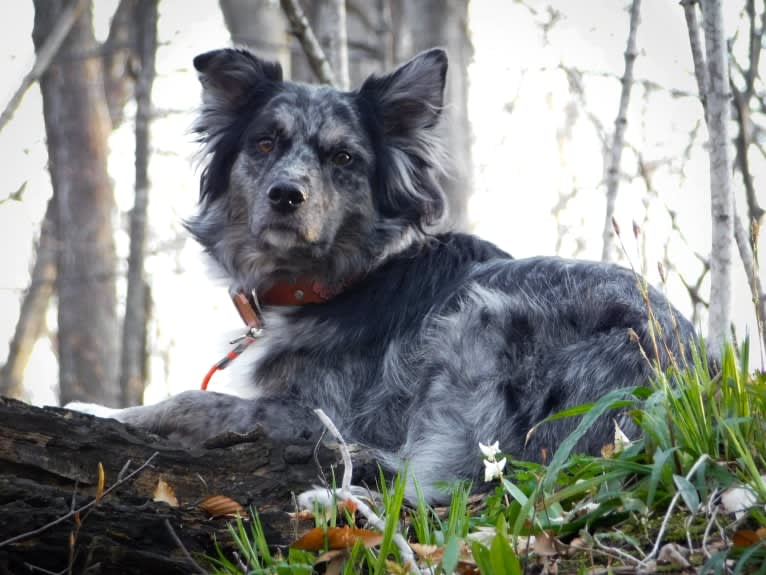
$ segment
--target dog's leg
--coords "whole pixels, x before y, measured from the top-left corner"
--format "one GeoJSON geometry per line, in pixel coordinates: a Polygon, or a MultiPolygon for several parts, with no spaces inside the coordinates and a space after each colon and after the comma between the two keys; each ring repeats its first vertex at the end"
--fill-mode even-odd
{"type": "Polygon", "coordinates": [[[154,405],[115,409],[90,404],[72,403],[65,407],[101,417],[108,417],[155,433],[187,447],[199,446],[207,440],[227,432],[248,433],[260,424],[270,437],[284,440],[300,437],[310,437],[318,430],[319,424],[315,416],[306,409],[288,401],[277,398],[251,400],[229,395],[207,391],[186,391],[154,405]]]}

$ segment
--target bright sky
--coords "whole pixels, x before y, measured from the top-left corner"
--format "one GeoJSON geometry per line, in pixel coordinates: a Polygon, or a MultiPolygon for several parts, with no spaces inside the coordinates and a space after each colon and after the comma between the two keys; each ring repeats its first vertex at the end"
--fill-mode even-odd
{"type": "MultiPolygon", "coordinates": [[[[537,22],[547,19],[546,2],[529,0],[538,15],[510,0],[473,0],[470,19],[475,55],[470,72],[470,111],[474,132],[475,192],[469,204],[474,231],[519,256],[556,253],[596,259],[600,256],[604,207],[601,144],[593,127],[595,119],[611,133],[616,115],[628,22],[625,1],[597,0],[554,2],[562,14],[545,41],[537,22]],[[561,65],[588,71],[583,82],[587,114],[570,93],[561,65]],[[551,211],[574,187],[579,191],[556,218],[551,211]],[[581,111],[567,133],[565,118],[576,108],[581,111]]],[[[200,92],[190,61],[195,54],[230,43],[216,1],[163,0],[160,4],[158,74],[153,97],[156,108],[162,112],[152,125],[153,156],[151,162],[150,233],[146,269],[151,278],[154,316],[150,326],[151,380],[145,399],[150,402],[195,386],[226,344],[220,334],[240,328],[223,284],[210,280],[197,247],[184,236],[179,220],[193,211],[198,185],[192,160],[195,149],[188,129],[200,92]]],[[[700,116],[699,103],[688,97],[671,97],[670,90],[695,93],[682,10],[677,2],[643,0],[635,76],[663,87],[648,94],[640,85],[633,90],[626,137],[653,169],[653,184],[660,197],[648,199],[641,179],[621,182],[616,216],[623,230],[630,230],[632,219],[642,223],[649,280],[658,283],[655,265],[666,247],[673,263],[692,280],[700,270],[688,247],[707,254],[710,238],[707,158],[702,146],[706,136],[703,128],[697,137],[682,178],[678,174],[689,135],[700,116]],[[668,208],[675,210],[688,246],[671,230],[668,208]]],[[[0,212],[0,364],[4,359],[18,314],[18,300],[28,282],[31,249],[50,191],[39,90],[31,88],[13,121],[0,134],[0,155],[3,159],[2,199],[27,182],[23,202],[3,202],[0,212]]],[[[33,3],[20,1],[0,23],[0,61],[6,81],[0,93],[2,107],[35,58],[31,39],[33,3]]],[[[110,168],[121,213],[114,216],[117,225],[126,230],[133,186],[132,131],[130,119],[112,136],[110,168]]],[[[49,340],[45,337],[37,346],[27,377],[32,402],[54,404],[57,372],[49,340]]],[[[740,260],[736,259],[734,320],[740,334],[756,332],[750,298],[740,260]]],[[[117,0],[96,3],[97,36],[103,38],[117,0]]],[[[671,299],[687,314],[691,308],[677,277],[670,278],[671,299]]],[[[752,161],[763,204],[766,172],[762,156],[752,161]]],[[[117,243],[123,272],[128,248],[128,235],[120,230],[117,243]]],[[[623,171],[636,173],[636,155],[629,149],[623,154],[623,171]]],[[[729,29],[738,25],[735,2],[727,2],[729,29]]],[[[55,333],[56,310],[50,310],[48,324],[55,333]]],[[[227,373],[217,376],[216,385],[226,386],[227,373]]],[[[739,207],[745,205],[741,189],[737,188],[739,207]]],[[[761,253],[766,253],[766,239],[762,238],[761,253]]]]}

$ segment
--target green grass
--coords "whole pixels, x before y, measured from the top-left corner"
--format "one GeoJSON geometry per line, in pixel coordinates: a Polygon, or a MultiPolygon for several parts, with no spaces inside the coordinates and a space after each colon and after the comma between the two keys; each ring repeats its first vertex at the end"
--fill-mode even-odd
{"type": "MultiPolygon", "coordinates": [[[[585,573],[608,565],[638,569],[655,561],[666,543],[675,543],[691,550],[686,559],[701,573],[766,573],[766,486],[761,476],[766,472],[766,374],[748,372],[749,348],[747,341],[737,353],[730,344],[723,351],[718,372],[710,374],[703,349],[666,371],[656,370],[651,386],[615,391],[593,403],[570,410],[554,417],[581,416],[577,429],[560,446],[547,465],[512,460],[495,487],[479,504],[469,504],[470,484],[454,484],[449,507],[435,510],[420,498],[410,507],[403,503],[405,480],[400,476],[379,485],[381,499],[375,512],[387,519],[381,545],[370,549],[358,544],[344,558],[343,573],[404,573],[400,553],[391,540],[397,529],[410,542],[438,546],[440,551],[420,564],[433,566],[433,573],[450,573],[471,563],[483,575],[522,574],[533,564],[552,560],[551,552],[557,553],[558,573],[585,573]],[[608,458],[572,454],[573,447],[598,417],[616,408],[628,409],[644,436],[608,458]],[[722,494],[741,485],[751,490],[755,503],[738,518],[718,505],[722,494]],[[539,547],[540,535],[556,543],[552,550],[539,547]],[[528,536],[538,536],[538,543],[532,543],[528,536]]],[[[272,555],[256,516],[248,530],[241,520],[229,528],[238,548],[238,562],[220,552],[208,562],[216,574],[251,573],[310,573],[317,554],[291,549],[281,555],[272,555]]]]}

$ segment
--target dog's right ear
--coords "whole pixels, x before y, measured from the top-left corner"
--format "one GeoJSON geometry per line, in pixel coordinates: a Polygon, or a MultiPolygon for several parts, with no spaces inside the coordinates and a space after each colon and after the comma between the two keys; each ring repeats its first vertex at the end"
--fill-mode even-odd
{"type": "Polygon", "coordinates": [[[235,109],[249,100],[255,93],[262,92],[265,87],[280,83],[282,79],[282,69],[279,63],[261,60],[245,49],[227,48],[203,53],[194,58],[193,62],[203,88],[203,99],[206,104],[223,104],[235,109]]]}

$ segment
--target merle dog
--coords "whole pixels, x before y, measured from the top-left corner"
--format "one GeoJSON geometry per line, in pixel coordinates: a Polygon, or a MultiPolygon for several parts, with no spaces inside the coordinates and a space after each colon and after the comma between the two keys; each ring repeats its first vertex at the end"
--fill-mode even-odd
{"type": "MultiPolygon", "coordinates": [[[[647,306],[632,272],[614,265],[549,257],[515,259],[492,244],[469,235],[432,232],[446,207],[439,181],[445,161],[434,130],[442,111],[447,57],[439,48],[424,52],[387,75],[369,77],[358,90],[350,92],[284,81],[279,64],[264,62],[244,49],[224,49],[202,54],[194,60],[203,88],[203,104],[196,126],[206,159],[198,214],[187,227],[229,279],[234,291],[256,295],[262,308],[263,334],[236,363],[247,371],[248,397],[189,390],[156,405],[114,411],[111,416],[191,445],[226,431],[247,432],[260,423],[274,438],[315,435],[322,425],[311,410],[320,406],[337,425],[346,440],[371,447],[384,465],[393,470],[406,464],[430,500],[441,498],[434,481],[477,477],[483,467],[477,442],[499,440],[502,451],[533,460],[554,449],[578,422],[570,418],[545,424],[525,443],[528,429],[554,412],[598,398],[610,390],[646,382],[651,370],[639,347],[651,353],[647,306]]],[[[649,301],[667,338],[670,353],[680,353],[676,342],[694,340],[694,328],[679,315],[673,328],[670,307],[659,293],[649,288],[649,301]]],[[[604,417],[577,446],[582,451],[596,451],[613,438],[611,419],[604,417]]],[[[619,421],[626,431],[636,431],[623,413],[619,421]]]]}

